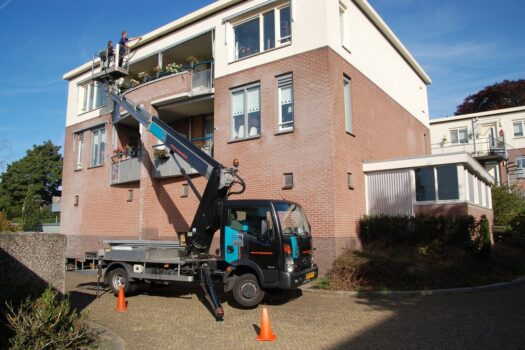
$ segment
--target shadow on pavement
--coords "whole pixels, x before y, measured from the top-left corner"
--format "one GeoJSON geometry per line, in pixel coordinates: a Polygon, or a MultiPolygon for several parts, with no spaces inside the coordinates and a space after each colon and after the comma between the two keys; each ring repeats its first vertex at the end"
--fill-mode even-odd
{"type": "Polygon", "coordinates": [[[370,312],[385,312],[391,315],[386,317],[380,322],[362,330],[333,349],[473,349],[525,349],[525,285],[494,291],[489,291],[466,294],[407,297],[400,296],[392,297],[380,297],[363,294],[358,297],[357,303],[366,306],[370,312]]]}
{"type": "Polygon", "coordinates": [[[73,308],[78,312],[80,312],[86,308],[96,299],[96,295],[93,294],[76,291],[72,291],[67,295],[69,296],[69,300],[73,308]]]}

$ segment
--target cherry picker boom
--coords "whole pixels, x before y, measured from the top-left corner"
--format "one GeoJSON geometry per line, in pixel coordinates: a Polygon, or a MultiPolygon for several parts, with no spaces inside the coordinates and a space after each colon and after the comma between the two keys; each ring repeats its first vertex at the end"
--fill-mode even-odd
{"type": "Polygon", "coordinates": [[[299,204],[283,200],[230,200],[229,196],[243,193],[246,187],[244,180],[238,174],[236,168],[227,168],[173,129],[159,118],[126,98],[115,86],[114,79],[128,74],[120,68],[111,70],[104,69],[92,78],[104,82],[109,96],[114,102],[113,120],[119,120],[121,107],[165,145],[186,181],[198,199],[199,204],[188,232],[183,234],[185,244],[175,241],[118,240],[105,241],[110,247],[99,252],[99,276],[103,277],[115,294],[122,285],[127,293],[133,291],[138,284],[162,284],[199,281],[217,319],[223,319],[223,310],[214,288],[214,281],[223,283],[225,292],[231,292],[236,302],[243,307],[253,307],[261,303],[267,289],[293,289],[318,277],[318,267],[313,261],[312,242],[310,227],[303,210],[299,204]],[[182,165],[182,159],[208,181],[201,195],[182,165]],[[220,230],[220,253],[216,257],[209,252],[214,234],[220,230]]]}

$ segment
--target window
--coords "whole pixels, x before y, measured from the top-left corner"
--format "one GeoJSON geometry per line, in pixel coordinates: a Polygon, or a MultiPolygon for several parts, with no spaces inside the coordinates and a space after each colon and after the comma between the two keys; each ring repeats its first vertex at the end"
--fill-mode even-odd
{"type": "Polygon", "coordinates": [[[352,173],[347,173],[348,188],[351,190],[354,190],[353,175],[352,173]]]}
{"type": "Polygon", "coordinates": [[[81,169],[82,167],[83,154],[84,144],[84,132],[76,134],[77,138],[76,157],[76,162],[75,169],[81,169]]]}
{"type": "Polygon", "coordinates": [[[261,227],[262,221],[267,221],[269,231],[273,230],[271,210],[265,207],[252,207],[248,208],[232,208],[230,211],[230,227],[237,231],[242,231],[258,240],[265,241],[270,241],[274,235],[271,231],[263,237],[261,233],[261,227]]]}
{"type": "Polygon", "coordinates": [[[102,165],[104,162],[105,147],[106,141],[105,128],[100,128],[98,129],[92,130],[92,147],[91,162],[91,166],[95,166],[102,165]]]}
{"type": "Polygon", "coordinates": [[[434,173],[434,167],[426,167],[424,168],[419,168],[415,169],[416,193],[416,201],[432,201],[436,200],[435,186],[434,173]]]}
{"type": "Polygon", "coordinates": [[[451,143],[455,144],[462,143],[460,144],[468,143],[468,137],[467,128],[461,128],[459,129],[454,129],[450,130],[451,139],[451,143]]]}
{"type": "Polygon", "coordinates": [[[256,137],[260,135],[260,85],[252,86],[254,85],[233,91],[232,92],[232,111],[231,134],[231,140],[244,139],[251,137],[256,137]]]}
{"type": "Polygon", "coordinates": [[[287,75],[278,78],[279,119],[279,131],[284,131],[293,130],[294,125],[293,102],[293,80],[292,75],[287,75]]]}
{"type": "Polygon", "coordinates": [[[514,137],[522,137],[524,136],[523,129],[523,121],[516,121],[514,122],[513,123],[514,137]]]}
{"type": "Polygon", "coordinates": [[[261,14],[256,17],[246,21],[233,27],[235,47],[235,60],[239,59],[264,51],[269,50],[291,41],[291,26],[290,5],[280,8],[276,8],[261,14]]]}
{"type": "Polygon", "coordinates": [[[279,10],[279,34],[280,42],[281,44],[292,41],[291,40],[292,35],[291,28],[291,17],[290,6],[287,6],[280,9],[279,10]]]}
{"type": "Polygon", "coordinates": [[[525,178],[525,158],[516,158],[515,163],[516,161],[516,172],[517,178],[521,178],[519,179],[525,178]]]}
{"type": "Polygon", "coordinates": [[[481,206],[483,205],[483,183],[478,179],[476,181],[477,183],[478,195],[477,202],[475,202],[481,206]]]}
{"type": "Polygon", "coordinates": [[[285,173],[284,176],[284,185],[283,189],[292,189],[293,187],[293,173],[285,173]]]}
{"type": "Polygon", "coordinates": [[[473,203],[475,202],[474,182],[475,179],[473,174],[469,172],[468,173],[468,189],[469,193],[468,200],[473,203]]]}
{"type": "Polygon", "coordinates": [[[458,200],[459,198],[459,187],[457,169],[457,165],[453,164],[447,164],[434,167],[425,167],[415,169],[416,193],[416,201],[458,200]]]}
{"type": "Polygon", "coordinates": [[[350,133],[352,133],[353,129],[352,128],[352,119],[351,100],[350,83],[350,79],[346,77],[345,76],[343,80],[344,90],[344,101],[345,115],[346,131],[350,133]]]}
{"type": "Polygon", "coordinates": [[[235,42],[235,51],[236,55],[235,58],[238,59],[260,52],[260,43],[259,39],[260,35],[259,33],[260,29],[259,23],[260,19],[256,18],[237,26],[234,28],[235,42]]]}
{"type": "Polygon", "coordinates": [[[181,197],[184,198],[188,197],[189,193],[189,184],[187,183],[185,183],[181,186],[183,186],[183,189],[181,197]]]}
{"type": "Polygon", "coordinates": [[[85,112],[93,110],[101,107],[106,104],[106,95],[103,84],[97,81],[88,83],[79,87],[79,100],[80,112],[85,112]]]}
{"type": "Polygon", "coordinates": [[[438,196],[439,200],[448,200],[459,199],[458,177],[457,170],[457,166],[453,164],[449,164],[436,167],[437,172],[438,186],[438,196]]]}

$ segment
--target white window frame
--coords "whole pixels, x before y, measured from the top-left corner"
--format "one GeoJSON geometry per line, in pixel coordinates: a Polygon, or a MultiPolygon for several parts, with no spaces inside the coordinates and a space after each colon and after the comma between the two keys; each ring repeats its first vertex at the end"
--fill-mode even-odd
{"type": "Polygon", "coordinates": [[[345,124],[346,132],[350,133],[351,134],[353,133],[352,116],[352,110],[351,87],[351,79],[345,75],[344,77],[343,75],[343,84],[344,104],[345,124]]]}
{"type": "MultiPolygon", "coordinates": [[[[434,203],[455,203],[462,202],[462,195],[461,174],[460,170],[457,164],[441,164],[437,165],[433,165],[417,167],[412,170],[414,174],[414,185],[416,180],[415,171],[416,169],[425,168],[432,168],[433,177],[434,181],[434,186],[435,200],[423,200],[421,201],[417,200],[417,195],[418,194],[414,193],[414,199],[415,203],[419,204],[434,203]],[[456,168],[458,192],[458,199],[440,199],[439,194],[439,186],[438,171],[438,167],[443,166],[448,165],[455,165],[456,168]]],[[[475,181],[480,181],[476,178],[474,178],[475,181]]],[[[474,187],[477,187],[476,183],[474,183],[474,187]]]]}
{"type": "Polygon", "coordinates": [[[91,130],[92,143],[91,146],[91,167],[101,166],[104,165],[104,161],[106,149],[107,142],[106,131],[106,127],[100,127],[91,130]],[[96,144],[95,141],[95,137],[98,132],[99,136],[98,149],[95,149],[96,144]],[[104,149],[101,153],[100,146],[103,142],[104,146],[104,149]]]}
{"type": "Polygon", "coordinates": [[[272,8],[268,8],[253,16],[244,19],[238,22],[233,22],[231,23],[233,43],[233,60],[235,61],[250,57],[264,52],[273,50],[280,47],[290,45],[293,37],[293,32],[291,27],[292,23],[292,15],[291,2],[272,8]],[[259,51],[250,54],[241,58],[238,57],[238,50],[236,42],[235,32],[236,28],[255,19],[259,19],[259,51]],[[264,15],[272,11],[274,12],[274,47],[266,49],[264,47],[264,15]],[[280,20],[281,10],[288,7],[290,10],[290,35],[282,37],[281,32],[280,20]]]}
{"type": "Polygon", "coordinates": [[[514,120],[513,123],[513,137],[517,138],[521,138],[525,136],[525,121],[523,120],[514,120]],[[521,129],[521,135],[517,135],[514,128],[516,124],[519,124],[521,129]]]}
{"type": "Polygon", "coordinates": [[[516,170],[516,177],[519,179],[524,179],[525,177],[525,157],[517,157],[515,158],[516,170]]]}
{"type": "Polygon", "coordinates": [[[253,138],[257,138],[261,136],[261,121],[262,117],[261,104],[261,86],[259,82],[230,90],[230,105],[231,109],[230,116],[230,141],[243,140],[253,138]],[[249,124],[248,97],[248,90],[255,89],[253,88],[258,88],[259,92],[259,131],[257,135],[250,135],[249,124]],[[233,115],[233,94],[241,91],[243,92],[243,131],[242,136],[239,136],[239,131],[234,129],[235,125],[233,115]]]}
{"type": "Polygon", "coordinates": [[[75,135],[76,137],[76,158],[75,156],[76,161],[75,166],[75,170],[78,170],[82,169],[83,165],[84,142],[84,132],[80,132],[75,135]]]}
{"type": "Polygon", "coordinates": [[[468,136],[468,131],[467,127],[459,127],[457,128],[453,128],[449,130],[451,144],[467,144],[469,143],[468,136]],[[461,139],[460,136],[460,132],[464,130],[466,137],[465,139],[461,139]],[[454,139],[452,135],[454,132],[456,135],[456,140],[454,143],[454,139]]]}
{"type": "Polygon", "coordinates": [[[97,81],[92,81],[85,84],[78,86],[79,92],[79,113],[85,113],[93,110],[98,109],[106,105],[107,103],[106,93],[105,93],[103,84],[97,81]],[[102,96],[100,104],[97,104],[97,100],[101,97],[102,96]]]}
{"type": "Polygon", "coordinates": [[[277,78],[278,84],[278,99],[277,103],[278,109],[278,132],[292,131],[294,128],[294,102],[293,79],[293,74],[287,74],[277,78]],[[286,88],[290,88],[291,100],[291,106],[292,120],[287,122],[283,122],[282,109],[282,90],[286,88]]]}

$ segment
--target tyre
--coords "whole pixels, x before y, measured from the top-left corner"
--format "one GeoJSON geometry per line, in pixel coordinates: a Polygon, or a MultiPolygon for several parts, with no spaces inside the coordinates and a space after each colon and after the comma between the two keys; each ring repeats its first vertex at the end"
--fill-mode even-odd
{"type": "Polygon", "coordinates": [[[130,282],[127,272],[124,268],[117,268],[110,271],[108,281],[109,286],[114,295],[118,295],[119,290],[120,286],[123,286],[125,295],[134,293],[137,289],[137,285],[130,282]]]}
{"type": "Polygon", "coordinates": [[[241,307],[250,308],[257,306],[263,299],[265,295],[264,290],[260,286],[257,277],[251,273],[247,273],[240,276],[235,280],[232,290],[233,295],[234,299],[241,307]]]}

